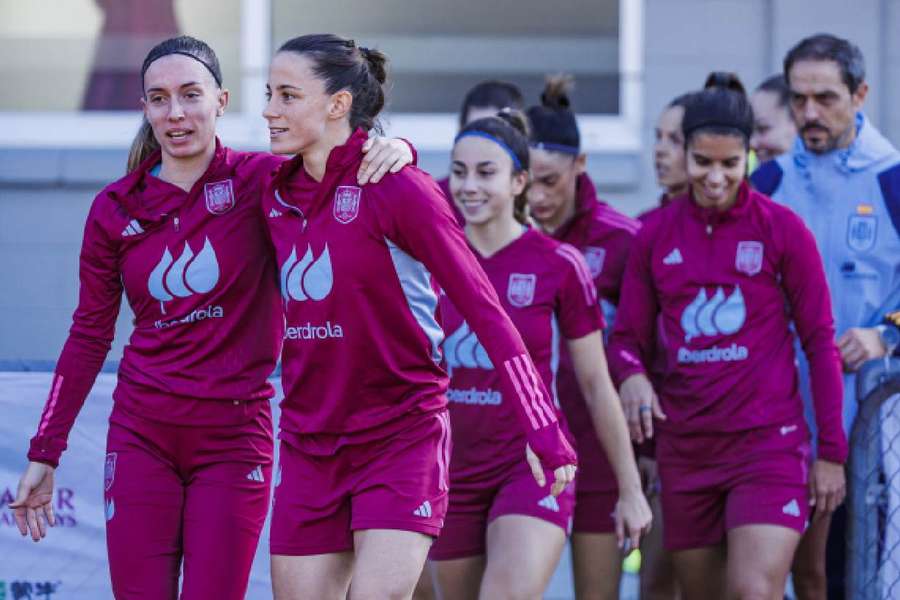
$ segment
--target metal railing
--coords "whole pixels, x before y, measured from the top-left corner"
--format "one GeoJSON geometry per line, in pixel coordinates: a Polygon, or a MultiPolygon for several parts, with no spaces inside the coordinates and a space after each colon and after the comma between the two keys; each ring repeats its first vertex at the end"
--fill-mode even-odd
{"type": "Polygon", "coordinates": [[[883,600],[900,598],[900,360],[896,359],[872,361],[864,366],[857,377],[857,397],[859,401],[859,410],[851,432],[848,477],[847,597],[856,600],[883,600]]]}

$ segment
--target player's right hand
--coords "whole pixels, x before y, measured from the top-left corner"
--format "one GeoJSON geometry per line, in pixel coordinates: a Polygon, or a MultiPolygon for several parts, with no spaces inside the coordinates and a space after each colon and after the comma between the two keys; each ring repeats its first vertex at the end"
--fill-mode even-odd
{"type": "Polygon", "coordinates": [[[56,522],[52,505],[52,499],[54,484],[54,468],[47,464],[31,461],[28,465],[19,482],[16,499],[8,507],[14,511],[15,521],[22,536],[30,535],[35,542],[46,536],[47,526],[54,526],[56,522]]]}
{"type": "MultiPolygon", "coordinates": [[[[555,480],[551,487],[551,493],[554,497],[560,495],[567,486],[574,481],[577,468],[574,464],[562,465],[553,471],[555,480]]],[[[526,460],[538,485],[542,488],[546,485],[546,478],[543,466],[537,456],[531,448],[530,445],[526,445],[526,460]]]]}

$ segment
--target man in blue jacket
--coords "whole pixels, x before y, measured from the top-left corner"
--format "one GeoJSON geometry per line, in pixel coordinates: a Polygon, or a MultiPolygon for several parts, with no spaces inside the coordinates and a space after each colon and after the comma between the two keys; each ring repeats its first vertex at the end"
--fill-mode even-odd
{"type": "MultiPolygon", "coordinates": [[[[826,33],[806,38],[791,49],[784,59],[784,73],[790,88],[790,108],[799,133],[792,151],[761,166],[750,178],[757,189],[794,209],[804,220],[817,238],[831,292],[839,348],[845,368],[844,426],[849,433],[858,408],[853,375],[865,361],[885,356],[889,342],[883,338],[884,328],[879,326],[884,315],[900,303],[900,154],[863,115],[862,108],[868,92],[862,52],[850,42],[826,33]]],[[[824,547],[828,532],[828,521],[823,518],[813,524],[798,549],[794,567],[794,580],[799,598],[822,598],[825,590],[824,547]]],[[[835,514],[835,534],[841,527],[842,516],[835,514]]]]}

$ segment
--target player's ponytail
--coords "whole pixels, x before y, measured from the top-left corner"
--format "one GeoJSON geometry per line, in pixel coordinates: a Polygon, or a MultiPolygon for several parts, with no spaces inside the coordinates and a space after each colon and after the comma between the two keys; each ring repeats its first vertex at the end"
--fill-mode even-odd
{"type": "Polygon", "coordinates": [[[159,143],[156,138],[149,122],[144,118],[140,127],[131,145],[127,161],[127,173],[131,173],[152,154],[160,148],[159,143]]]}
{"type": "Polygon", "coordinates": [[[533,106],[526,111],[531,125],[531,145],[539,149],[566,154],[574,157],[580,155],[580,134],[570,98],[574,85],[574,78],[570,75],[560,74],[549,77],[541,96],[541,105],[533,106]]]}

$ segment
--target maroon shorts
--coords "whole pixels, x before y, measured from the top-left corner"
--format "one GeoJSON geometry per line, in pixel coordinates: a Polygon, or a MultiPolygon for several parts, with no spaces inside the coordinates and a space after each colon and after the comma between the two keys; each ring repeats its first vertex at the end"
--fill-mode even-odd
{"type": "Polygon", "coordinates": [[[349,551],[353,548],[353,530],[390,529],[417,532],[436,537],[443,527],[448,501],[448,470],[450,449],[449,418],[446,411],[424,416],[414,425],[384,439],[356,445],[346,445],[324,454],[306,451],[282,438],[275,490],[270,539],[270,554],[302,556],[349,551]]]}
{"type": "MultiPolygon", "coordinates": [[[[105,503],[107,546],[113,591],[115,598],[165,600],[244,599],[250,571],[269,505],[273,449],[271,409],[268,400],[261,400],[253,420],[243,424],[212,426],[181,426],[155,422],[133,415],[116,403],[110,418],[105,465],[105,503]],[[184,573],[179,596],[179,571],[184,573]]],[[[222,403],[224,413],[232,404],[222,403]]]]}
{"type": "Polygon", "coordinates": [[[577,535],[581,533],[588,534],[611,534],[615,532],[615,526],[614,513],[618,499],[618,492],[602,492],[582,491],[578,489],[576,496],[573,524],[573,533],[577,535]]]}
{"type": "Polygon", "coordinates": [[[716,545],[724,541],[727,531],[742,526],[754,524],[768,524],[786,527],[802,533],[805,529],[809,514],[807,482],[810,458],[809,434],[804,420],[800,418],[794,422],[738,433],[683,436],[661,435],[658,441],[657,453],[661,483],[661,499],[664,522],[664,544],[668,550],[675,551],[716,545]]]}
{"type": "Polygon", "coordinates": [[[577,439],[578,465],[576,492],[576,500],[573,525],[573,533],[614,533],[614,522],[610,515],[614,508],[618,498],[617,482],[612,467],[607,458],[606,453],[592,429],[589,433],[584,433],[577,439]]]}
{"type": "Polygon", "coordinates": [[[444,529],[432,547],[429,556],[430,560],[449,560],[484,555],[486,551],[486,534],[488,525],[497,518],[506,515],[523,515],[538,518],[558,526],[568,534],[570,530],[574,501],[574,485],[569,485],[557,498],[550,495],[550,489],[554,478],[553,471],[545,471],[547,483],[543,488],[538,485],[525,460],[523,455],[522,460],[511,466],[503,476],[494,481],[467,482],[452,480],[450,492],[450,502],[444,529]]]}

